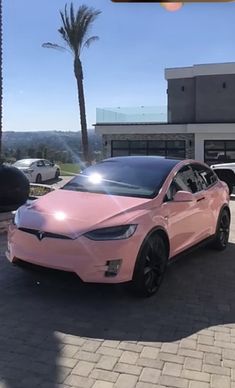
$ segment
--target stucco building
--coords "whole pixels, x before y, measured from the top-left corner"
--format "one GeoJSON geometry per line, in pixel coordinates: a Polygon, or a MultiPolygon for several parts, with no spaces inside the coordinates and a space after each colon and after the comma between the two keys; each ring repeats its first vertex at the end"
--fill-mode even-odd
{"type": "Polygon", "coordinates": [[[235,63],[222,63],[218,64],[195,65],[191,67],[169,69],[165,69],[165,78],[167,82],[167,107],[164,113],[164,108],[160,109],[142,107],[135,111],[118,109],[97,110],[96,131],[103,136],[103,149],[105,157],[121,155],[157,155],[181,158],[194,158],[205,162],[209,164],[226,161],[235,161],[235,63]]]}

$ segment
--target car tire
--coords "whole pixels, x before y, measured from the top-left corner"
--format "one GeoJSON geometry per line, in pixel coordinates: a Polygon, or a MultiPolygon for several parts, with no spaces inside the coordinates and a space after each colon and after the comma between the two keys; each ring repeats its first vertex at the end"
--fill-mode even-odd
{"type": "Polygon", "coordinates": [[[61,170],[57,169],[55,175],[55,179],[58,180],[60,176],[60,171],[61,170]]]}
{"type": "Polygon", "coordinates": [[[41,183],[42,182],[42,178],[41,174],[38,174],[36,177],[36,183],[41,183]]]}
{"type": "Polygon", "coordinates": [[[132,282],[132,289],[138,296],[147,297],[151,296],[157,292],[163,279],[166,269],[168,256],[167,247],[164,239],[160,233],[155,233],[148,238],[144,243],[138,255],[134,271],[132,282]]]}
{"type": "Polygon", "coordinates": [[[226,249],[228,242],[229,238],[230,226],[230,215],[228,210],[227,209],[223,209],[219,217],[219,219],[217,225],[216,237],[212,244],[212,247],[220,251],[226,249]]]}

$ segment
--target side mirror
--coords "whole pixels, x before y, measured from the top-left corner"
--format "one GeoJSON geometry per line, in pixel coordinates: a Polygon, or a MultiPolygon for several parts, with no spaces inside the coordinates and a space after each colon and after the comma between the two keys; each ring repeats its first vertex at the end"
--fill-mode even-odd
{"type": "Polygon", "coordinates": [[[174,202],[193,202],[195,200],[193,194],[191,192],[183,191],[178,191],[175,195],[173,199],[174,202]]]}
{"type": "Polygon", "coordinates": [[[51,162],[51,166],[54,167],[55,165],[55,163],[53,162],[51,162]]]}

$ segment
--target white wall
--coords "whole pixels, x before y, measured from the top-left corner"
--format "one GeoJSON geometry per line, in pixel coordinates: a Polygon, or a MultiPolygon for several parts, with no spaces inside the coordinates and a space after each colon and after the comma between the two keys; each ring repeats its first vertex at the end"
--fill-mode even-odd
{"type": "Polygon", "coordinates": [[[195,159],[200,161],[204,161],[204,140],[235,140],[235,123],[215,123],[213,124],[187,124],[187,131],[195,134],[195,159]]]}
{"type": "Polygon", "coordinates": [[[229,63],[220,63],[208,64],[194,65],[190,67],[169,68],[165,69],[165,79],[167,80],[171,79],[192,78],[197,76],[214,75],[235,74],[235,62],[231,62],[229,63]]]}
{"type": "Polygon", "coordinates": [[[175,134],[179,133],[180,134],[186,133],[194,134],[195,138],[195,159],[200,161],[204,161],[204,140],[235,140],[235,123],[214,123],[210,124],[169,124],[155,125],[149,124],[133,125],[135,124],[127,125],[96,125],[96,132],[100,134],[112,135],[113,134],[145,134],[143,135],[152,134],[160,134],[158,133],[167,134],[173,133],[175,134]]]}

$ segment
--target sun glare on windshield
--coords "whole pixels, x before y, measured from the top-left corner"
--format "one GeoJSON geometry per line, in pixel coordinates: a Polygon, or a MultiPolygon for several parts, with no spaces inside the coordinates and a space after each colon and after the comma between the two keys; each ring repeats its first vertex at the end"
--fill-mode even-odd
{"type": "Polygon", "coordinates": [[[100,174],[96,173],[92,174],[88,177],[89,182],[93,183],[94,184],[100,184],[102,180],[102,176],[100,174]]]}

